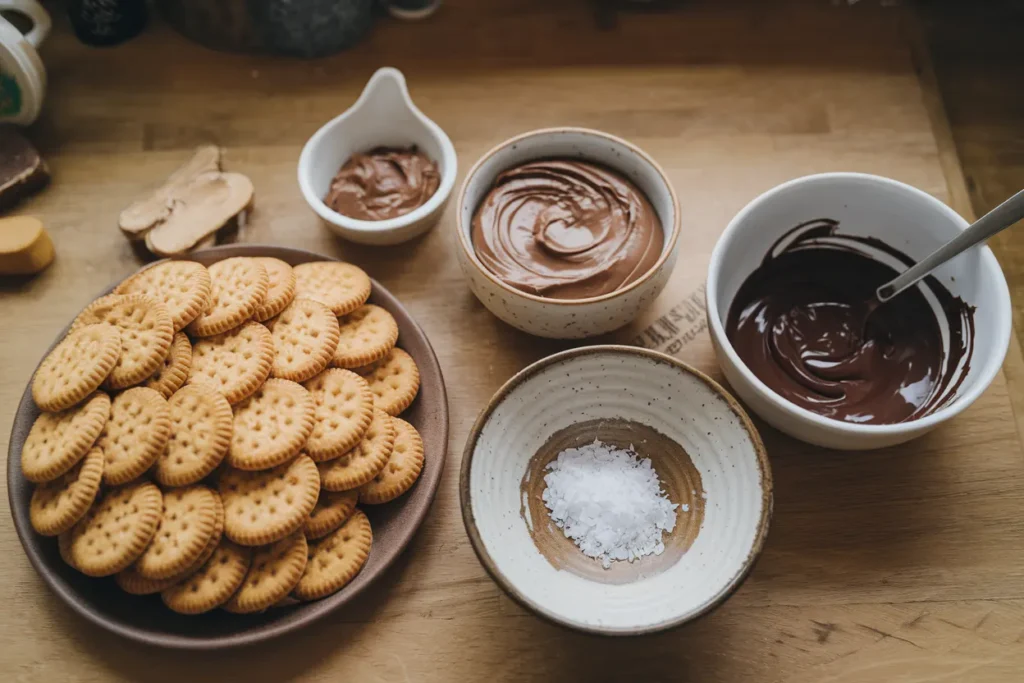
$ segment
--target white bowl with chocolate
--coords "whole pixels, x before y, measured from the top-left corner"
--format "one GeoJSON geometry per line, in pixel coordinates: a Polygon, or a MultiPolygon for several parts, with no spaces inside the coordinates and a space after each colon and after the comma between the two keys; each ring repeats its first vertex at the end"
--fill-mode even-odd
{"type": "Polygon", "coordinates": [[[471,543],[486,571],[513,599],[546,619],[577,630],[607,635],[635,635],[655,632],[686,623],[722,604],[739,586],[751,570],[765,540],[772,510],[772,484],[769,462],[758,433],[736,400],[710,378],[667,355],[628,346],[589,346],[553,355],[524,369],[498,390],[478,419],[465,446],[460,477],[460,495],[463,518],[471,543]]]}
{"type": "Polygon", "coordinates": [[[305,200],[337,235],[354,242],[371,245],[393,245],[410,240],[430,230],[438,221],[450,196],[457,173],[457,157],[452,142],[440,127],[421,112],[411,100],[403,74],[395,68],[385,67],[375,72],[355,104],[319,129],[303,147],[298,166],[298,181],[305,200]]]}
{"type": "Polygon", "coordinates": [[[892,446],[924,434],[968,408],[986,389],[998,373],[1010,341],[1012,309],[1005,277],[989,247],[972,248],[935,270],[931,276],[882,305],[875,303],[875,289],[968,227],[965,219],[934,197],[896,180],[858,173],[828,173],[790,180],[753,200],[729,224],[711,254],[706,292],[709,328],[719,363],[730,385],[754,412],[782,431],[809,443],[837,449],[862,450],[892,446]]]}
{"type": "Polygon", "coordinates": [[[665,173],[649,155],[627,141],[599,131],[576,128],[556,128],[530,132],[508,140],[485,154],[471,169],[462,186],[457,207],[457,254],[473,294],[499,319],[530,334],[552,338],[582,338],[602,334],[626,325],[661,292],[668,280],[677,257],[680,222],[679,201],[665,173]]]}

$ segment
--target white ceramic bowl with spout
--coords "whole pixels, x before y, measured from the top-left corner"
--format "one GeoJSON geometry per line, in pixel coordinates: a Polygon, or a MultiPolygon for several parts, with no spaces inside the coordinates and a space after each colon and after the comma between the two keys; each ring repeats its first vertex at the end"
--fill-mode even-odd
{"type": "Polygon", "coordinates": [[[395,68],[385,67],[376,71],[353,106],[321,127],[305,144],[298,163],[298,183],[306,201],[337,235],[354,242],[371,245],[392,245],[407,241],[428,231],[437,223],[451,194],[457,173],[457,158],[453,144],[443,130],[416,107],[409,94],[404,75],[395,68]],[[364,152],[379,146],[398,147],[415,146],[438,164],[441,175],[440,187],[426,203],[407,214],[383,221],[358,220],[336,212],[324,202],[333,178],[344,163],[355,153],[364,152]]]}
{"type": "Polygon", "coordinates": [[[820,217],[839,221],[839,233],[877,238],[918,261],[969,226],[965,219],[933,196],[896,180],[859,173],[827,173],[794,179],[762,194],[737,214],[726,228],[711,254],[706,291],[709,328],[719,364],[731,387],[750,408],[773,426],[802,441],[835,449],[864,450],[895,445],[920,436],[963,411],[983,393],[999,371],[1009,345],[1012,311],[1007,284],[996,258],[986,245],[970,249],[932,272],[952,294],[975,306],[973,351],[967,364],[958,367],[956,376],[964,375],[953,397],[938,410],[919,418],[895,424],[860,424],[827,418],[791,403],[765,385],[742,361],[724,332],[729,309],[740,286],[759,265],[773,243],[794,226],[820,217]]]}

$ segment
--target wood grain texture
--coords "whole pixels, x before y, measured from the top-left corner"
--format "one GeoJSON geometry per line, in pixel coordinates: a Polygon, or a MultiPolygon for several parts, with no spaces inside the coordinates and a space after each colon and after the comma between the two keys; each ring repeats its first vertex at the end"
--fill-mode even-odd
{"type": "MultiPolygon", "coordinates": [[[[948,147],[953,149],[959,164],[964,196],[961,205],[953,204],[961,213],[979,216],[990,210],[1024,186],[1024,93],[1019,86],[1024,78],[1024,60],[1019,59],[1015,45],[1006,41],[1010,31],[1024,22],[1024,4],[1016,0],[996,0],[982,5],[957,3],[950,0],[935,0],[924,14],[928,47],[936,74],[936,92],[941,93],[948,125],[948,147]]],[[[991,238],[990,244],[1005,271],[1014,305],[1014,322],[1019,343],[1024,325],[1024,235],[1019,227],[991,238]]],[[[1024,386],[1024,358],[1020,344],[1012,345],[1003,371],[1012,387],[1024,386]]],[[[1024,436],[1024,391],[1013,391],[1011,397],[1019,428],[1024,436]]]]}
{"type": "Polygon", "coordinates": [[[494,391],[518,369],[568,344],[530,339],[494,319],[468,292],[454,256],[452,205],[431,235],[405,246],[380,250],[335,241],[303,202],[294,177],[300,146],[321,123],[350,105],[375,67],[390,63],[406,72],[414,99],[454,140],[463,174],[479,155],[510,135],[539,126],[570,124],[596,127],[630,139],[656,157],[672,178],[683,208],[685,246],[671,283],[654,310],[615,338],[664,349],[719,378],[703,320],[702,289],[709,251],[730,217],[756,194],[797,175],[834,169],[891,175],[951,202],[964,195],[933,122],[944,121],[911,20],[903,11],[860,2],[854,9],[811,0],[766,3],[696,0],[669,13],[615,13],[578,0],[448,0],[439,15],[425,24],[380,23],[370,40],[349,53],[314,62],[214,53],[187,42],[157,22],[137,40],[113,50],[84,49],[60,23],[44,49],[52,84],[43,118],[31,132],[53,169],[54,185],[20,210],[42,216],[58,247],[55,265],[33,280],[0,280],[0,425],[8,424],[42,349],[93,293],[136,268],[138,261],[116,227],[117,214],[129,201],[155,186],[201,142],[225,146],[225,168],[249,174],[256,186],[256,209],[238,239],[317,250],[357,262],[403,300],[433,341],[447,380],[451,406],[450,460],[430,517],[401,560],[364,599],[313,628],[253,650],[186,656],[127,644],[73,616],[33,573],[9,523],[0,528],[0,679],[22,681],[345,680],[374,681],[585,680],[804,681],[1018,681],[1024,662],[1024,456],[1004,376],[961,417],[910,445],[862,455],[842,455],[797,443],[761,424],[776,482],[775,515],[764,553],[748,582],[722,609],[688,627],[642,640],[608,640],[566,632],[532,617],[503,595],[480,568],[461,525],[456,484],[462,446],[474,417],[494,391]]]}

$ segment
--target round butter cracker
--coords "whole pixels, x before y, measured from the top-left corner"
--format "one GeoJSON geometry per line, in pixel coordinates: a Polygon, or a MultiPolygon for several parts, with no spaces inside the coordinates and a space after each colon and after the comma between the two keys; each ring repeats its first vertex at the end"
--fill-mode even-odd
{"type": "Polygon", "coordinates": [[[102,392],[97,392],[84,402],[76,406],[57,413],[42,413],[35,421],[22,447],[21,457],[22,473],[31,482],[42,483],[54,480],[75,466],[92,448],[108,421],[111,402],[109,396],[102,392]]]}
{"type": "Polygon", "coordinates": [[[371,282],[368,276],[363,270],[352,264],[333,261],[302,263],[294,267],[297,284],[296,297],[315,300],[325,305],[337,316],[347,315],[365,303],[371,292],[371,282]]]}
{"type": "Polygon", "coordinates": [[[163,486],[183,486],[196,483],[214,471],[227,454],[233,431],[233,416],[231,406],[223,395],[202,384],[192,384],[179,389],[168,401],[171,424],[171,435],[166,448],[154,465],[153,476],[163,486]]]}
{"type": "Polygon", "coordinates": [[[207,562],[219,546],[222,540],[224,517],[223,508],[220,502],[219,496],[216,496],[216,518],[214,531],[207,545],[199,555],[195,561],[173,576],[161,579],[151,579],[143,577],[136,569],[136,564],[131,565],[117,574],[115,580],[118,586],[127,593],[134,595],[148,595],[162,592],[184,581],[200,570],[207,562]]]}
{"type": "Polygon", "coordinates": [[[166,579],[179,574],[196,562],[213,537],[221,503],[216,493],[203,485],[172,489],[164,492],[162,517],[156,534],[149,546],[135,564],[135,569],[141,577],[153,580],[166,579]]]}
{"type": "Polygon", "coordinates": [[[105,462],[103,475],[104,483],[111,485],[120,485],[136,479],[152,466],[164,451],[171,436],[171,423],[168,402],[155,390],[143,387],[135,387],[117,395],[111,403],[110,416],[96,444],[103,451],[105,462]]]}
{"type": "Polygon", "coordinates": [[[264,300],[254,313],[253,319],[259,322],[264,322],[280,314],[293,300],[296,290],[296,279],[292,267],[280,259],[269,257],[256,257],[252,258],[266,269],[268,276],[268,291],[264,300]]]}
{"type": "Polygon", "coordinates": [[[269,379],[249,398],[234,406],[234,427],[228,455],[228,465],[243,470],[267,470],[293,459],[303,447],[314,425],[314,399],[302,385],[283,379],[269,379]]]}
{"type": "Polygon", "coordinates": [[[168,398],[184,385],[188,377],[191,364],[192,348],[187,336],[183,333],[177,332],[174,336],[168,353],[160,367],[144,382],[143,386],[154,389],[166,398],[168,398]]]}
{"type": "Polygon", "coordinates": [[[104,386],[113,389],[122,389],[141,383],[157,371],[167,356],[172,343],[174,332],[170,316],[164,304],[141,294],[110,294],[96,300],[84,309],[72,324],[72,329],[91,324],[106,323],[113,325],[119,330],[121,338],[121,352],[117,362],[104,382],[104,386]]]}
{"type": "Polygon", "coordinates": [[[350,368],[351,371],[356,373],[365,378],[372,374],[377,368],[381,366],[388,357],[387,354],[385,357],[373,362],[369,363],[366,365],[350,368]]]}
{"type": "Polygon", "coordinates": [[[353,449],[341,457],[325,462],[317,463],[323,488],[332,491],[342,491],[357,488],[370,481],[382,470],[388,461],[395,442],[396,430],[391,417],[375,407],[372,421],[363,438],[353,449]]]}
{"type": "Polygon", "coordinates": [[[355,510],[358,499],[358,491],[330,492],[322,488],[317,504],[304,524],[303,530],[308,539],[315,539],[324,536],[338,528],[348,519],[355,510]]]}
{"type": "Polygon", "coordinates": [[[287,596],[297,584],[302,576],[307,564],[308,548],[305,536],[299,531],[270,545],[255,550],[250,567],[239,589],[224,606],[227,611],[237,613],[251,613],[263,611],[277,603],[287,596]]]}
{"type": "Polygon", "coordinates": [[[194,345],[189,382],[206,384],[223,394],[230,404],[235,404],[252,395],[269,377],[274,357],[274,345],[269,331],[262,325],[251,321],[227,332],[198,340],[194,345]]]}
{"type": "Polygon", "coordinates": [[[393,416],[397,416],[410,406],[418,393],[420,382],[419,370],[413,358],[404,350],[396,347],[365,377],[374,396],[376,407],[393,416]]]}
{"type": "Polygon", "coordinates": [[[203,566],[193,575],[162,592],[161,598],[167,607],[178,613],[192,615],[207,612],[223,604],[235,594],[244,581],[252,560],[252,549],[223,540],[203,566]]]}
{"type": "Polygon", "coordinates": [[[183,576],[175,576],[163,579],[155,580],[143,577],[138,573],[134,564],[116,574],[114,578],[117,586],[130,595],[149,595],[161,592],[187,577],[183,576]]]}
{"type": "Polygon", "coordinates": [[[309,543],[308,556],[305,571],[292,593],[296,597],[302,600],[312,600],[325,597],[336,592],[345,586],[357,575],[368,559],[372,544],[372,532],[369,521],[365,514],[357,509],[342,526],[323,538],[309,543]]]}
{"type": "Polygon", "coordinates": [[[278,317],[266,322],[273,338],[276,353],[272,370],[272,376],[299,382],[307,380],[324,370],[330,362],[338,343],[339,333],[338,319],[324,304],[307,299],[297,298],[278,317]]]}
{"type": "Polygon", "coordinates": [[[272,469],[260,471],[244,471],[231,468],[224,470],[219,479],[218,486],[225,509],[225,534],[231,541],[249,546],[263,545],[277,541],[300,529],[315,506],[320,491],[320,481],[316,466],[307,456],[300,454],[296,459],[272,469]]]}
{"type": "Polygon", "coordinates": [[[158,262],[134,274],[125,280],[114,290],[116,294],[141,294],[164,303],[171,318],[174,332],[182,330],[209,306],[212,286],[210,275],[206,267],[196,262],[180,260],[158,262]]]}
{"type": "Polygon", "coordinates": [[[103,454],[99,449],[94,448],[80,461],[68,471],[53,481],[37,486],[30,499],[29,508],[30,522],[36,531],[45,536],[55,536],[71,529],[87,512],[95,500],[100,488],[104,463],[103,454]]]}
{"type": "Polygon", "coordinates": [[[399,418],[391,418],[396,430],[394,446],[386,465],[372,480],[359,488],[359,502],[370,504],[380,504],[389,502],[400,496],[410,489],[418,478],[424,466],[424,452],[422,438],[414,426],[399,418]]]}
{"type": "Polygon", "coordinates": [[[213,264],[208,268],[212,283],[211,296],[209,307],[187,326],[187,332],[193,336],[206,337],[220,334],[238,326],[250,319],[265,299],[269,288],[269,277],[263,265],[253,259],[242,257],[235,257],[223,260],[213,264]]]}
{"type": "Polygon", "coordinates": [[[331,363],[333,367],[353,369],[351,368],[365,367],[386,357],[391,349],[395,347],[399,333],[397,323],[388,311],[378,306],[366,304],[339,319],[339,341],[331,363]]]}
{"type": "Polygon", "coordinates": [[[367,383],[363,378],[349,371],[340,369],[328,369],[303,384],[312,396],[315,405],[313,430],[306,445],[306,451],[315,462],[322,462],[339,457],[355,447],[365,434],[373,418],[373,396],[367,383]]]}
{"type": "Polygon", "coordinates": [[[137,482],[126,486],[112,489],[105,494],[73,528],[67,550],[72,566],[87,575],[97,577],[115,574],[129,566],[143,553],[155,534],[161,518],[162,496],[158,488],[150,482],[137,482]]]}
{"type": "Polygon", "coordinates": [[[32,393],[34,401],[42,411],[58,412],[75,406],[97,390],[116,365],[121,354],[121,335],[117,328],[107,323],[90,325],[83,325],[71,330],[68,334],[43,360],[33,376],[32,393]]]}

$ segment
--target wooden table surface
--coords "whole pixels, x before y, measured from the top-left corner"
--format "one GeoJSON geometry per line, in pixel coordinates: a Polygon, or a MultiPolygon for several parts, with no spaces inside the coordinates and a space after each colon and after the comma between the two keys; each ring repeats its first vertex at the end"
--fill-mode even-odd
{"type": "Polygon", "coordinates": [[[464,172],[487,148],[516,133],[545,125],[580,124],[624,136],[651,152],[666,168],[679,193],[684,215],[683,256],[656,309],[617,338],[660,348],[718,376],[703,320],[701,289],[710,248],[730,217],[756,194],[797,175],[832,170],[875,172],[911,183],[969,213],[968,196],[917,23],[907,12],[864,2],[851,9],[816,0],[742,4],[704,0],[666,14],[596,12],[582,0],[448,0],[439,16],[425,24],[380,23],[369,41],[345,54],[314,62],[215,53],[189,43],[157,22],[143,36],[115,50],[90,50],[78,44],[61,21],[43,50],[51,83],[45,114],[31,132],[53,168],[53,186],[19,210],[41,216],[57,242],[57,262],[31,280],[0,280],[0,426],[8,425],[42,348],[93,294],[139,265],[115,225],[120,208],[166,176],[200,142],[225,146],[227,168],[251,175],[258,204],[243,239],[317,250],[359,263],[403,300],[431,337],[446,375],[452,419],[447,469],[430,517],[399,562],[364,599],[304,631],[249,650],[191,655],[138,646],[94,628],[65,607],[34,574],[8,521],[0,531],[0,679],[22,681],[477,681],[481,680],[908,681],[1020,681],[1024,663],[1024,454],[1006,377],[1024,377],[1016,339],[1005,371],[976,404],[951,423],[905,447],[858,455],[837,454],[800,444],[762,425],[775,474],[775,515],[763,555],[749,580],[719,611],[689,626],[649,638],[608,640],[571,633],[542,622],[506,598],[479,566],[462,527],[456,485],[462,447],[473,419],[489,397],[513,372],[567,344],[534,340],[496,321],[468,292],[453,254],[451,207],[430,236],[401,248],[358,248],[333,239],[303,202],[294,177],[300,146],[321,123],[350,105],[374,68],[390,63],[406,72],[415,102],[451,135],[464,172]]]}

